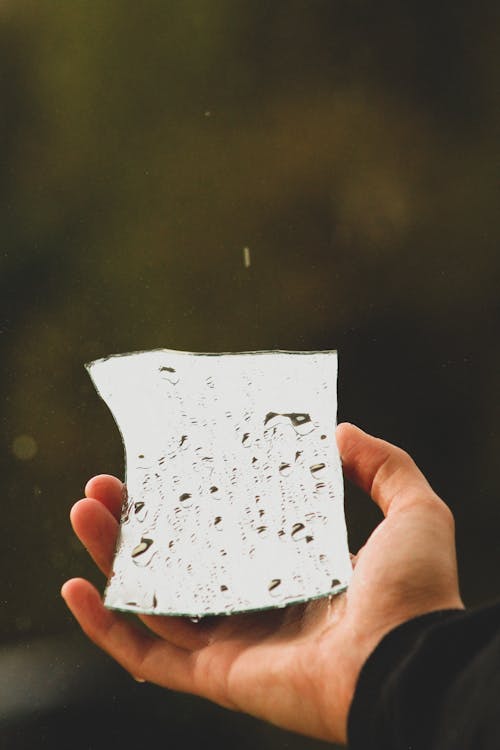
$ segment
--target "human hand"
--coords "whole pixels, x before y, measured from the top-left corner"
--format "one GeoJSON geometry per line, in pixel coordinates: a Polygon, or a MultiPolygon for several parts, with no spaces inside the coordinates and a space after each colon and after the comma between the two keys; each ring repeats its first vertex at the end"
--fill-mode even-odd
{"type": "MultiPolygon", "coordinates": [[[[84,579],[72,579],[63,586],[62,596],[87,635],[134,676],[168,688],[200,695],[230,709],[246,712],[286,729],[329,741],[346,742],[347,717],[360,669],[381,638],[399,624],[415,616],[439,609],[463,608],[458,589],[453,516],[447,507],[437,496],[407,453],[347,423],[337,427],[337,439],[345,474],[369,494],[380,507],[385,517],[353,560],[354,572],[348,591],[336,597],[257,613],[205,618],[196,624],[182,617],[140,616],[150,632],[144,631],[103,606],[99,593],[84,579]]],[[[103,474],[90,480],[85,489],[86,498],[76,503],[71,512],[73,528],[102,572],[109,576],[117,536],[123,484],[117,479],[103,474]]]]}

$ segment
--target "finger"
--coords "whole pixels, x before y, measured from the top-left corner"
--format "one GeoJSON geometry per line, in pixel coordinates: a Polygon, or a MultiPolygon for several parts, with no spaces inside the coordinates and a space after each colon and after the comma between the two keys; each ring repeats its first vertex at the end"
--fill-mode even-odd
{"type": "Polygon", "coordinates": [[[428,501],[442,503],[432,489],[425,478],[409,455],[403,450],[383,440],[371,436],[349,423],[343,423],[337,427],[337,441],[346,476],[368,493],[379,506],[385,515],[392,511],[406,507],[416,502],[421,503],[428,501]]]}
{"type": "Polygon", "coordinates": [[[124,484],[117,478],[110,475],[103,474],[94,477],[87,482],[85,489],[85,496],[88,498],[93,498],[105,505],[118,521],[120,518],[125,488],[124,484]]]}
{"type": "MultiPolygon", "coordinates": [[[[87,550],[94,561],[104,575],[110,577],[119,525],[108,509],[95,499],[90,498],[81,500],[73,506],[70,516],[74,531],[87,550]]],[[[152,632],[180,647],[191,650],[203,647],[210,642],[213,629],[217,623],[212,620],[202,621],[196,624],[183,617],[164,617],[156,615],[141,615],[140,618],[152,632]]]]}
{"type": "Polygon", "coordinates": [[[67,605],[88,637],[97,645],[105,651],[135,677],[158,684],[171,689],[187,692],[195,692],[194,669],[195,662],[188,651],[161,640],[138,629],[115,613],[104,608],[98,593],[90,583],[82,579],[72,579],[64,584],[61,593],[67,605]]]}
{"type": "Polygon", "coordinates": [[[71,524],[77,536],[85,547],[96,564],[104,575],[110,577],[119,524],[108,508],[96,499],[87,498],[77,502],[71,510],[70,515],[71,524]]]}
{"type": "Polygon", "coordinates": [[[161,638],[176,646],[190,652],[198,650],[210,644],[213,640],[213,631],[218,628],[219,623],[212,620],[209,623],[209,618],[204,618],[198,622],[191,622],[188,618],[177,616],[145,615],[141,615],[140,619],[151,631],[161,638]]]}

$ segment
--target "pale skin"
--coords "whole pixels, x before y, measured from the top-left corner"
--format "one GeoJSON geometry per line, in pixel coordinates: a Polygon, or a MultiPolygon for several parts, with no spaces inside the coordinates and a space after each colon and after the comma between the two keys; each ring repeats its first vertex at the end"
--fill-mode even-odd
{"type": "MultiPolygon", "coordinates": [[[[141,616],[149,632],[123,619],[119,614],[104,608],[98,591],[84,579],[73,579],[65,583],[61,594],[87,636],[125,668],[134,677],[174,690],[200,695],[229,709],[245,712],[283,728],[325,740],[345,743],[348,713],[361,667],[383,636],[399,624],[415,616],[442,609],[462,609],[457,573],[453,514],[433,490],[407,453],[346,423],[337,427],[337,440],[346,476],[360,486],[380,507],[385,517],[353,560],[354,572],[348,591],[330,600],[324,599],[260,613],[207,618],[196,624],[182,617],[141,616]]],[[[102,474],[88,481],[84,497],[70,511],[74,530],[102,572],[109,576],[117,535],[123,485],[117,478],[102,474]]]]}

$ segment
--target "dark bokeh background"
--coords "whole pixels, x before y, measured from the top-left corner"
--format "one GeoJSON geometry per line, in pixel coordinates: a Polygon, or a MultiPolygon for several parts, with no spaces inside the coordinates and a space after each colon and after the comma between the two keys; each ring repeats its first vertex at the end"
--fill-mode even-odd
{"type": "MultiPolygon", "coordinates": [[[[146,740],[190,748],[207,739],[220,746],[314,749],[322,745],[196,700],[136,683],[83,639],[59,598],[59,586],[68,577],[82,574],[103,585],[70,530],[67,515],[91,474],[123,472],[123,455],[118,431],[84,370],[82,363],[112,353],[160,347],[197,351],[339,348],[339,415],[408,449],[455,513],[461,582],[466,603],[473,607],[498,596],[500,511],[499,472],[500,257],[499,252],[499,19],[496,2],[325,0],[194,0],[164,1],[4,0],[0,4],[0,321],[3,471],[0,618],[0,737],[5,748],[83,748],[134,747],[146,740]],[[244,247],[250,248],[251,267],[244,267],[244,247]]],[[[352,548],[361,544],[378,516],[365,498],[348,486],[346,501],[352,548]]]]}

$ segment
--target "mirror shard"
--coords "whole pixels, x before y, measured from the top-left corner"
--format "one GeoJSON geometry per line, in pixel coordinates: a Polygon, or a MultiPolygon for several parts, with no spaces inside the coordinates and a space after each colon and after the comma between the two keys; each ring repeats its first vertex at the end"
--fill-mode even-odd
{"type": "Polygon", "coordinates": [[[335,439],[337,352],[255,352],[210,354],[155,350],[108,357],[86,365],[94,384],[111,411],[123,437],[126,465],[126,484],[118,542],[111,575],[105,593],[105,604],[109,608],[135,612],[194,617],[275,608],[344,591],[352,574],[344,516],[342,471],[335,439]]]}

